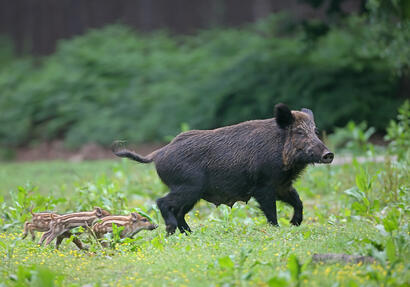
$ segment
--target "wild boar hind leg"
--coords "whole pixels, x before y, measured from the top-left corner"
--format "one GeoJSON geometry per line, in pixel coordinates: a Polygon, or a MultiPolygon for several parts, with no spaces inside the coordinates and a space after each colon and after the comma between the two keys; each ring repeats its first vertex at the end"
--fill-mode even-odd
{"type": "Polygon", "coordinates": [[[289,191],[290,192],[285,192],[278,195],[277,199],[284,202],[289,204],[290,205],[294,208],[294,213],[290,223],[298,227],[301,223],[303,219],[303,204],[299,197],[299,196],[296,190],[292,187],[291,187],[289,191]]]}
{"type": "Polygon", "coordinates": [[[29,222],[25,222],[24,226],[24,230],[23,234],[22,239],[25,239],[28,234],[29,231],[30,233],[33,241],[35,240],[35,236],[34,232],[32,228],[32,224],[29,222]]]}
{"type": "Polygon", "coordinates": [[[253,196],[259,204],[260,208],[264,213],[269,223],[275,226],[278,226],[277,217],[276,201],[276,197],[274,191],[269,187],[264,187],[266,188],[261,188],[256,190],[253,196]]]}

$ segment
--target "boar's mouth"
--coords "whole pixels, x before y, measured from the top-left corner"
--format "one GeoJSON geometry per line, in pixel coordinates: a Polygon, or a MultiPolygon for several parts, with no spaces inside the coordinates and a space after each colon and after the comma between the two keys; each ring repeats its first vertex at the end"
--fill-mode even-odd
{"type": "Polygon", "coordinates": [[[295,158],[299,159],[295,162],[298,162],[306,164],[331,164],[334,158],[334,154],[331,152],[327,150],[322,153],[322,155],[313,153],[305,154],[301,149],[295,158]]]}

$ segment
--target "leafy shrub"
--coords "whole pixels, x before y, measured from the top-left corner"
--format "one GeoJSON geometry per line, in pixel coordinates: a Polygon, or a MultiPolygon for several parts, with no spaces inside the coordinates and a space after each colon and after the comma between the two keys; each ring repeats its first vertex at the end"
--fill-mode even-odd
{"type": "Polygon", "coordinates": [[[19,226],[31,217],[30,210],[31,208],[35,212],[41,211],[52,210],[60,203],[65,202],[65,198],[55,198],[52,196],[43,196],[37,192],[36,193],[37,188],[28,185],[26,186],[18,186],[16,191],[11,191],[10,194],[11,204],[7,204],[3,197],[0,197],[0,220],[1,228],[3,231],[16,226],[19,226]]]}
{"type": "Polygon", "coordinates": [[[329,136],[329,140],[331,144],[332,148],[340,150],[347,150],[355,154],[363,154],[367,151],[374,148],[368,140],[374,134],[375,130],[372,126],[368,128],[366,123],[364,122],[357,125],[352,121],[349,121],[345,127],[341,128],[336,128],[334,133],[329,136]]]}
{"type": "Polygon", "coordinates": [[[399,108],[399,114],[397,117],[397,122],[392,120],[391,120],[389,125],[387,129],[387,134],[385,139],[391,141],[389,147],[392,153],[397,154],[400,160],[405,159],[407,153],[408,155],[410,148],[410,103],[408,100],[399,108]]]}
{"type": "Polygon", "coordinates": [[[9,64],[15,60],[15,56],[13,50],[14,47],[10,38],[2,36],[0,36],[0,70],[3,69],[7,68],[9,64]]]}
{"type": "Polygon", "coordinates": [[[68,146],[76,147],[87,142],[96,142],[107,146],[115,139],[126,139],[133,142],[152,141],[163,141],[167,136],[178,134],[182,122],[193,128],[212,128],[251,119],[272,117],[274,103],[285,102],[295,109],[308,107],[314,110],[317,123],[321,128],[329,130],[336,126],[343,126],[350,120],[360,122],[365,120],[377,129],[384,129],[400,103],[400,99],[396,97],[399,77],[394,73],[395,65],[378,55],[377,51],[362,48],[368,46],[366,38],[372,31],[363,19],[353,17],[342,25],[331,27],[330,31],[314,41],[307,41],[305,33],[297,29],[287,30],[277,16],[239,29],[218,29],[202,32],[194,36],[172,37],[164,33],[141,35],[124,26],[115,25],[98,30],[92,30],[82,36],[60,42],[55,54],[43,59],[40,64],[27,60],[19,60],[0,73],[0,144],[8,146],[23,145],[46,140],[63,139],[68,146]]]}
{"type": "Polygon", "coordinates": [[[33,265],[29,267],[23,266],[19,266],[17,270],[16,274],[10,275],[10,280],[14,283],[16,283],[11,286],[38,286],[51,287],[64,286],[63,282],[64,276],[45,267],[33,265]]]}

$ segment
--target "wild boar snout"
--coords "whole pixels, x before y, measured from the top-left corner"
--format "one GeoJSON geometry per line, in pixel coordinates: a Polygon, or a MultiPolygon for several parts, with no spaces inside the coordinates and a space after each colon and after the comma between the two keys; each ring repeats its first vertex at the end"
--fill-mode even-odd
{"type": "Polygon", "coordinates": [[[314,156],[316,159],[315,161],[319,163],[323,163],[328,164],[332,162],[334,157],[334,154],[330,151],[328,149],[321,140],[318,139],[316,143],[314,154],[314,156]]]}
{"type": "Polygon", "coordinates": [[[334,154],[328,150],[327,149],[323,152],[321,160],[322,163],[326,163],[327,164],[332,162],[334,157],[334,154]]]}
{"type": "Polygon", "coordinates": [[[307,152],[313,162],[320,163],[325,163],[327,164],[332,162],[334,157],[334,154],[328,150],[328,149],[324,144],[319,138],[315,137],[316,138],[311,138],[310,142],[313,144],[308,148],[307,152]]]}

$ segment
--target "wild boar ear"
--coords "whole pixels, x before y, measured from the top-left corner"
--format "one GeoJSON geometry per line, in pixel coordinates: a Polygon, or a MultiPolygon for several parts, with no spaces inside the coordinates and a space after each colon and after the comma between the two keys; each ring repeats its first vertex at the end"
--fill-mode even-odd
{"type": "Polygon", "coordinates": [[[98,216],[99,217],[103,215],[103,213],[100,207],[95,207],[97,217],[98,216]]]}
{"type": "Polygon", "coordinates": [[[134,212],[132,212],[131,215],[132,220],[134,221],[138,221],[138,214],[134,212]]]}
{"type": "Polygon", "coordinates": [[[290,110],[285,104],[280,103],[276,105],[275,106],[275,113],[276,121],[280,128],[285,128],[293,123],[295,119],[290,110]]]}
{"type": "Polygon", "coordinates": [[[314,122],[314,117],[313,113],[310,109],[302,108],[301,111],[309,115],[314,122]]]}

